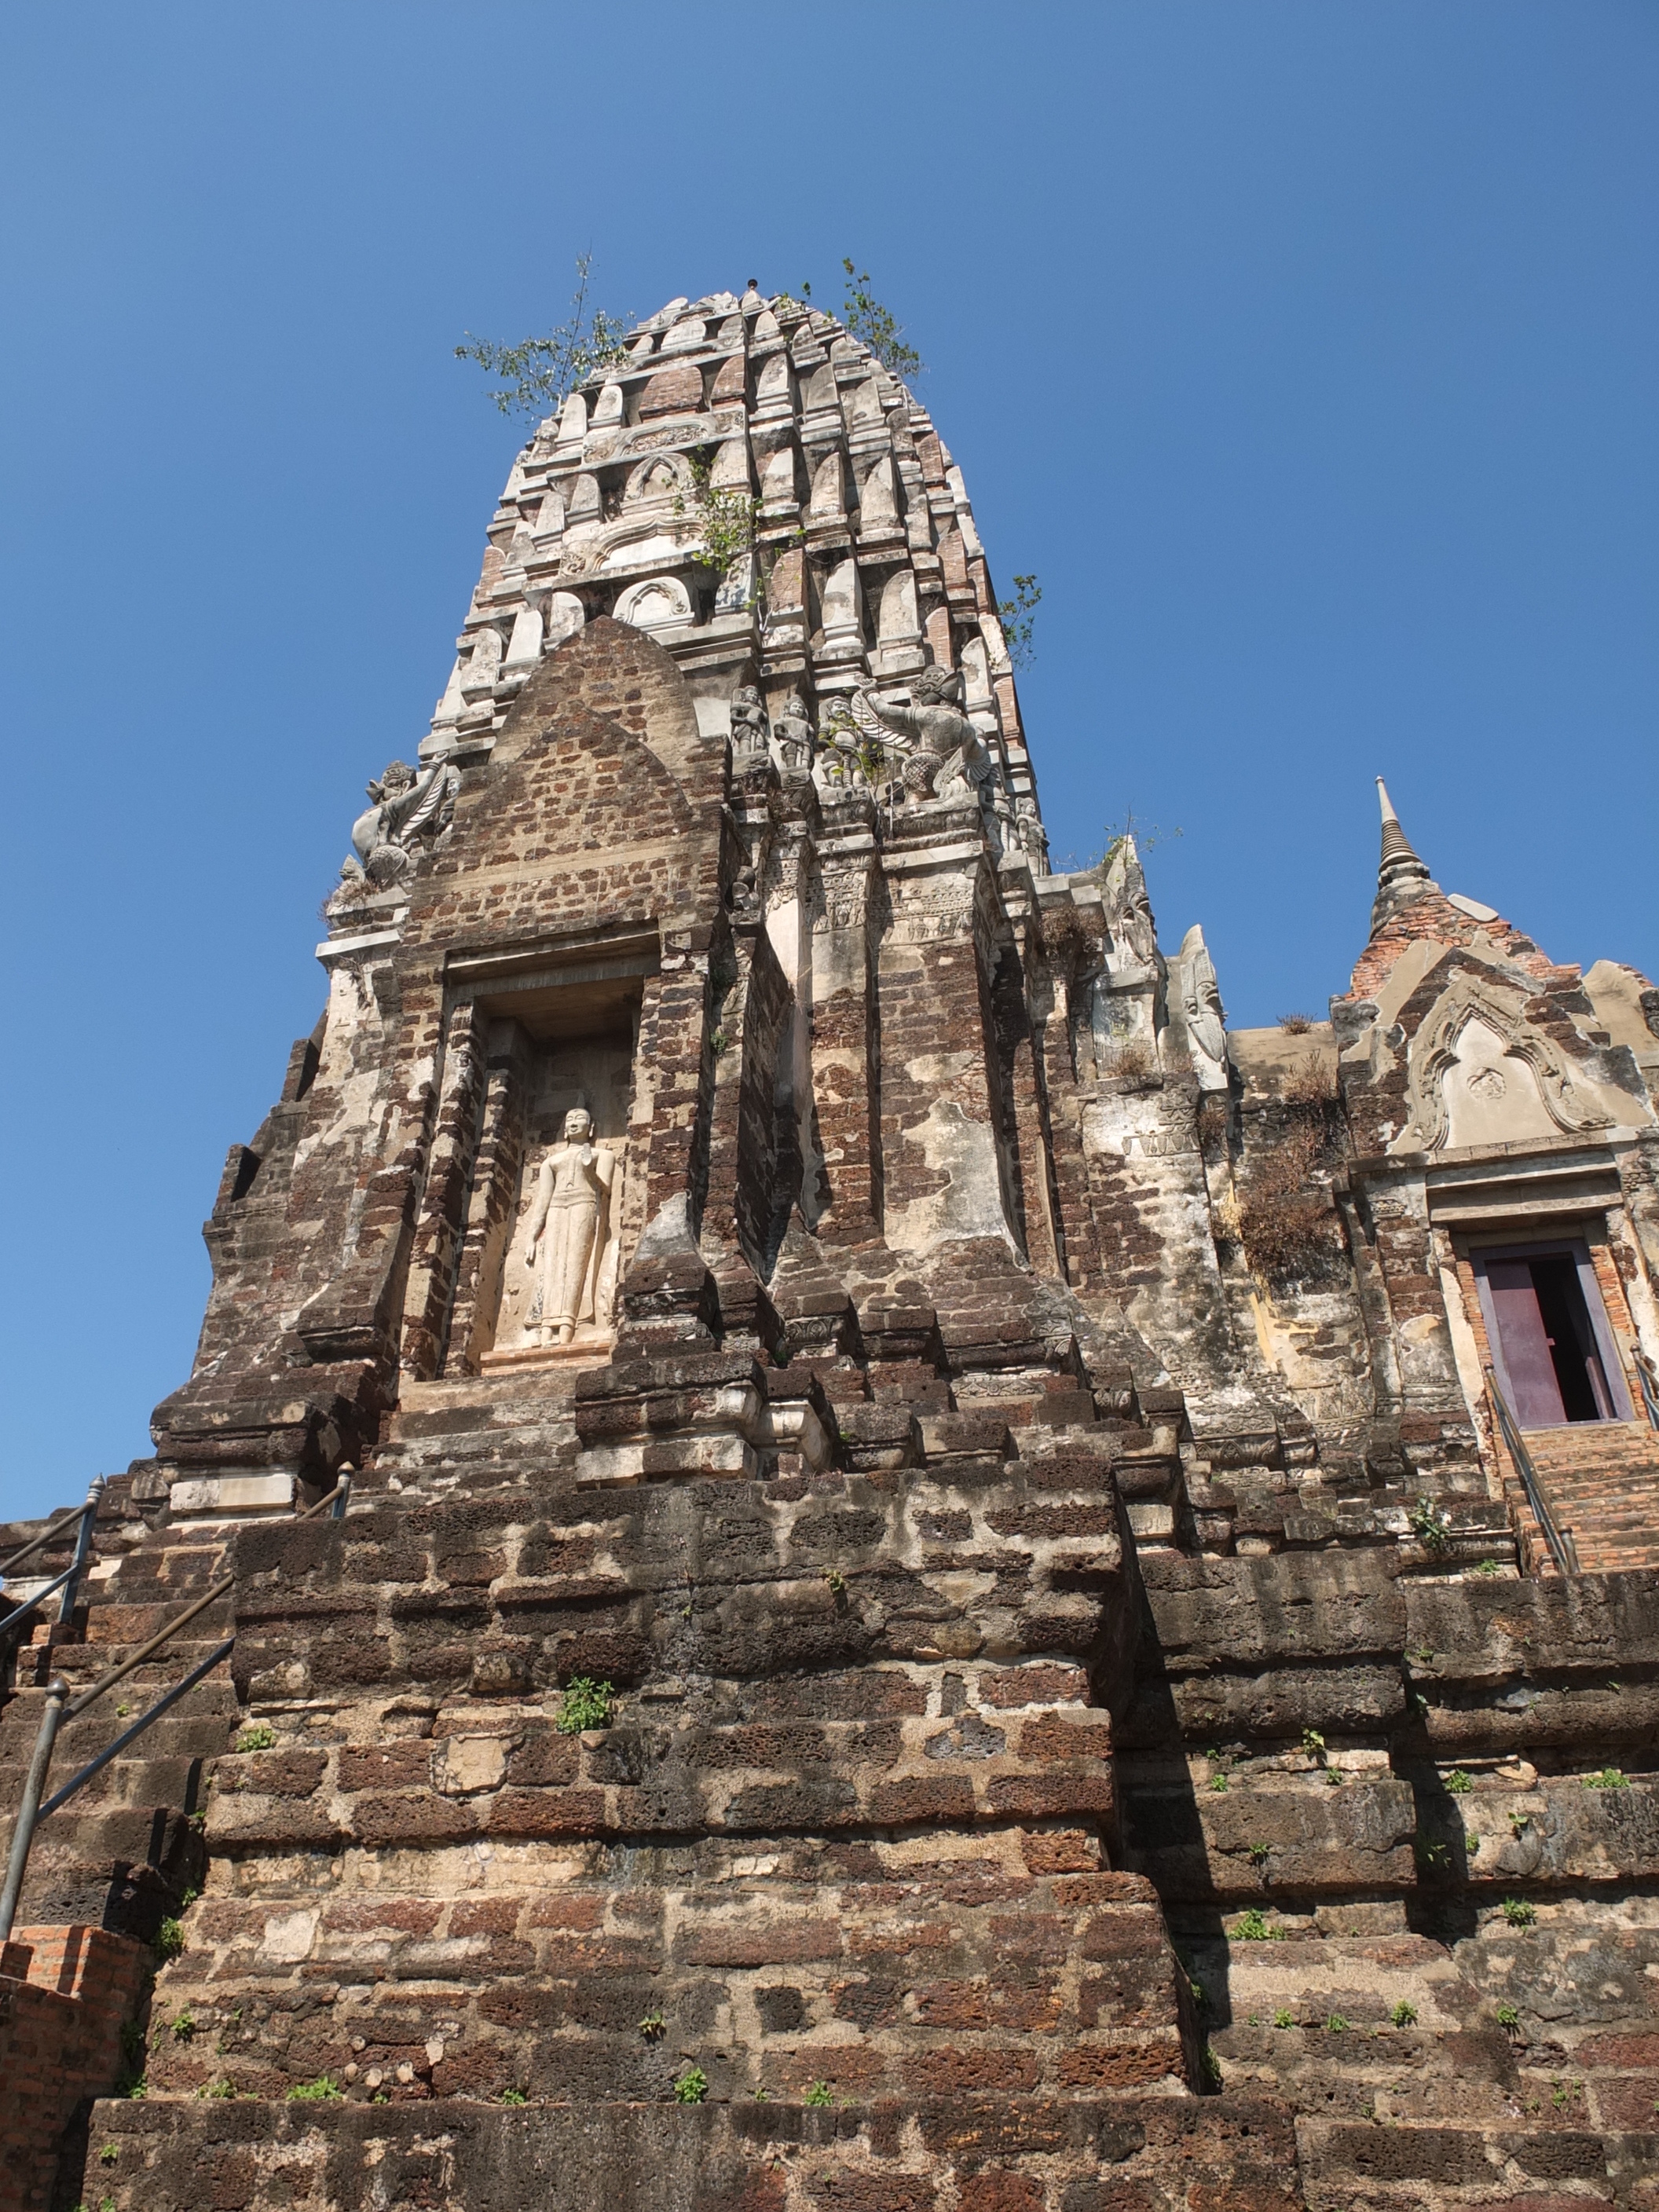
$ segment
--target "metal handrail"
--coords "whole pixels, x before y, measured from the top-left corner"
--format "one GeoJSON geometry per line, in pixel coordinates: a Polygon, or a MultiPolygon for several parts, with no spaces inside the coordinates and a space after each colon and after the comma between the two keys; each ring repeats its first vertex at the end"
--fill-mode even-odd
{"type": "Polygon", "coordinates": [[[1659,1376],[1647,1356],[1638,1348],[1633,1348],[1633,1355],[1644,1405],[1651,1425],[1659,1431],[1659,1376]]]}
{"type": "MultiPolygon", "coordinates": [[[[136,1723],[90,1761],[43,1806],[41,1802],[58,1734],[64,1719],[76,1717],[165,1645],[185,1626],[234,1586],[237,1577],[234,1571],[214,1584],[128,1658],[110,1669],[71,1702],[69,1684],[59,1675],[49,1682],[45,1707],[12,1836],[3,1886],[0,1886],[0,1945],[9,1939],[37,1826],[216,1668],[234,1647],[234,1633],[167,1692],[136,1723]]],[[[296,1522],[309,1520],[325,1510],[337,1521],[343,1518],[352,1487],[349,1474],[342,1474],[334,1489],[295,1518],[296,1522]]],[[[70,1574],[78,1577],[87,1547],[83,1541],[70,1574]]],[[[42,1592],[29,1602],[38,1604],[42,1592]]]]}
{"type": "MultiPolygon", "coordinates": [[[[8,1578],[17,1565],[41,1548],[48,1547],[57,1536],[76,1522],[82,1519],[95,1502],[91,1497],[82,1505],[68,1510],[0,1565],[0,1581],[8,1578]]],[[[96,1478],[94,1486],[101,1493],[103,1478],[96,1478]]]]}
{"type": "Polygon", "coordinates": [[[78,1577],[78,1566],[73,1563],[69,1568],[0,1619],[0,1634],[36,1607],[61,1587],[78,1577]]]}
{"type": "Polygon", "coordinates": [[[94,1477],[83,1504],[50,1525],[41,1534],[10,1558],[0,1571],[2,1583],[19,1561],[49,1546],[55,1536],[76,1522],[79,1525],[76,1547],[69,1568],[0,1618],[0,1635],[60,1588],[64,1592],[58,1615],[60,1626],[70,1620],[78,1594],[78,1585],[89,1554],[94,1526],[105,1487],[105,1477],[94,1477]]]}
{"type": "Polygon", "coordinates": [[[1571,1529],[1558,1524],[1546,1500],[1538,1474],[1492,1370],[1489,1365],[1483,1371],[1507,1448],[1519,1474],[1528,1504],[1559,1573],[1576,1575],[1580,1571],[1571,1529]]]}
{"type": "Polygon", "coordinates": [[[38,1810],[37,1826],[66,1802],[89,1779],[118,1755],[226,1658],[234,1647],[234,1636],[227,1638],[119,1736],[84,1765],[38,1810]]]}

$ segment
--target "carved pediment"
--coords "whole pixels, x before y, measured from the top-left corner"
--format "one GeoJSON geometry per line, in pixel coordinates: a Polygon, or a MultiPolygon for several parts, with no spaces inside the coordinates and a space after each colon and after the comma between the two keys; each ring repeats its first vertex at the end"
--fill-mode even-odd
{"type": "Polygon", "coordinates": [[[1523,1019],[1519,995],[1461,974],[1451,981],[1419,1026],[1412,1049],[1407,1094],[1412,1121],[1394,1149],[1442,1149],[1554,1139],[1611,1125],[1596,1092],[1548,1036],[1523,1019]]]}

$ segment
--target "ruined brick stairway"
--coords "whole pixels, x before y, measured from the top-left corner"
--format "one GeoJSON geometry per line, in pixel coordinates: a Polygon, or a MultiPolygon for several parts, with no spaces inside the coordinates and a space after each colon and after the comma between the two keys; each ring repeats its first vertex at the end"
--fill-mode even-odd
{"type": "Polygon", "coordinates": [[[1587,1572],[1659,1566],[1659,1431],[1644,1419],[1626,1423],[1596,1422],[1527,1432],[1525,1440],[1552,1512],[1572,1530],[1581,1570],[1587,1572]]]}
{"type": "MultiPolygon", "coordinates": [[[[208,1677],[40,1827],[33,1847],[21,1917],[29,1922],[107,1926],[148,1940],[199,1881],[205,1861],[200,1832],[209,1763],[225,1748],[238,1711],[228,1667],[208,1677]]],[[[222,1534],[170,1532],[158,1540],[136,1524],[143,1540],[127,1551],[119,1540],[136,1522],[118,1519],[118,1498],[100,1519],[98,1552],[69,1641],[42,1628],[19,1655],[16,1685],[0,1710],[0,1805],[15,1805],[34,1742],[49,1674],[61,1674],[76,1693],[134,1651],[219,1576],[225,1554],[222,1534]]],[[[211,1607],[112,1692],[60,1729],[47,1794],[122,1733],[134,1717],[223,1640],[232,1624],[228,1596],[211,1607]]]]}

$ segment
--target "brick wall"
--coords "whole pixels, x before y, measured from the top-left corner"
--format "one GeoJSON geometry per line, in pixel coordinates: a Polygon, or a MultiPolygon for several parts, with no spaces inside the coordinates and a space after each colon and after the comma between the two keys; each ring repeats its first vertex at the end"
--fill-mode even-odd
{"type": "Polygon", "coordinates": [[[102,1929],[77,1926],[24,1926],[0,1952],[0,2212],[35,2212],[51,2202],[63,2135],[83,2100],[110,2094],[120,2069],[122,2027],[136,2009],[149,1954],[139,1942],[102,1929]]]}

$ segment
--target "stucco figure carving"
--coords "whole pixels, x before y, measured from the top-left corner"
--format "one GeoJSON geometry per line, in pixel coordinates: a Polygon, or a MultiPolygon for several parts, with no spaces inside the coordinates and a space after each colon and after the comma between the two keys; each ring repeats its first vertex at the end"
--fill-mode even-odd
{"type": "Polygon", "coordinates": [[[798,692],[791,692],[784,702],[774,729],[785,770],[804,772],[811,769],[814,750],[811,728],[804,702],[798,692]]]}
{"type": "Polygon", "coordinates": [[[1144,876],[1133,836],[1126,836],[1118,840],[1105,868],[1102,888],[1103,900],[1110,935],[1121,963],[1155,968],[1158,960],[1156,931],[1144,876]]]}
{"type": "Polygon", "coordinates": [[[768,749],[769,724],[759,691],[753,685],[742,685],[733,691],[730,705],[730,736],[734,756],[764,755],[768,749]]]}
{"type": "Polygon", "coordinates": [[[912,799],[980,797],[996,770],[984,741],[963,709],[963,682],[957,672],[930,666],[921,671],[909,683],[910,705],[884,702],[878,694],[864,689],[858,697],[885,729],[907,741],[901,771],[904,788],[912,799]]]}
{"type": "Polygon", "coordinates": [[[615,1155],[592,1141],[592,1121],[585,1109],[575,1108],[564,1117],[562,1141],[550,1148],[539,1167],[525,1265],[539,1278],[527,1320],[542,1345],[569,1345],[579,1324],[605,1319],[599,1290],[611,1237],[610,1200],[617,1171],[615,1155]]]}
{"type": "Polygon", "coordinates": [[[419,771],[398,759],[365,788],[373,804],[355,822],[351,835],[352,852],[342,866],[341,878],[345,882],[367,880],[379,889],[391,888],[407,876],[420,849],[434,845],[451,825],[460,772],[449,762],[439,761],[419,771]]]}
{"type": "Polygon", "coordinates": [[[1050,873],[1048,835],[1037,812],[1037,804],[1035,797],[1024,796],[1015,803],[1014,833],[1019,845],[1030,860],[1034,874],[1046,877],[1050,873]]]}
{"type": "Polygon", "coordinates": [[[1183,939],[1177,962],[1179,998],[1191,1057],[1201,1091],[1227,1090],[1225,1018],[1214,965],[1200,926],[1194,924],[1183,939]]]}

